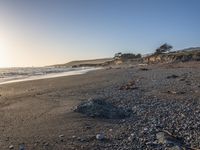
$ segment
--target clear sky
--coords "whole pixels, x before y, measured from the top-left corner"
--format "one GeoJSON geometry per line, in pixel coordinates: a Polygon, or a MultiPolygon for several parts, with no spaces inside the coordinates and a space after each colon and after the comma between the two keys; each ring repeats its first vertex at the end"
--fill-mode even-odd
{"type": "Polygon", "coordinates": [[[200,0],[0,0],[0,67],[23,66],[40,66],[59,63],[64,63],[72,60],[111,57],[117,52],[150,53],[161,44],[166,42],[174,46],[175,49],[180,49],[190,47],[200,46],[200,0]]]}

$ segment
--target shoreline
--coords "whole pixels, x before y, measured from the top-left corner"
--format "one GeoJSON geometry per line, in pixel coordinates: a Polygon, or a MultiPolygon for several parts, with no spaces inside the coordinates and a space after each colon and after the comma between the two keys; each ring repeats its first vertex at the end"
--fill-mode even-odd
{"type": "Polygon", "coordinates": [[[67,76],[78,75],[84,74],[89,72],[92,71],[103,69],[104,68],[86,68],[88,69],[80,70],[76,70],[64,72],[58,73],[52,73],[44,75],[32,76],[27,77],[23,78],[12,79],[8,80],[10,79],[0,82],[0,85],[10,84],[11,83],[15,83],[29,81],[34,81],[36,80],[47,79],[61,77],[67,76]]]}

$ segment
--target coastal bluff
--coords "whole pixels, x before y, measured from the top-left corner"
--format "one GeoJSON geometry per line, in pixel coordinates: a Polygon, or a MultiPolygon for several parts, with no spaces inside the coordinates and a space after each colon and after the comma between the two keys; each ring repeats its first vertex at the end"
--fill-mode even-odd
{"type": "Polygon", "coordinates": [[[168,63],[181,62],[196,61],[200,61],[200,48],[189,48],[187,49],[181,50],[167,53],[155,54],[150,55],[145,57],[143,57],[143,62],[148,64],[157,63],[168,63]]]}

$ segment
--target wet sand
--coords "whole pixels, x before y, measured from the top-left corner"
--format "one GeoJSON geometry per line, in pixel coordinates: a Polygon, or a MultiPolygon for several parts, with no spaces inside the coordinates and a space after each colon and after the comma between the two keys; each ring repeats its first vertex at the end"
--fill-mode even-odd
{"type": "Polygon", "coordinates": [[[86,74],[30,81],[0,85],[0,145],[1,150],[8,149],[12,144],[15,149],[19,149],[19,145],[24,145],[25,149],[32,149],[39,150],[47,149],[51,150],[58,149],[118,149],[158,149],[161,147],[151,147],[146,142],[154,142],[157,130],[157,126],[185,139],[185,144],[191,147],[200,148],[200,118],[200,95],[199,91],[200,87],[200,63],[191,64],[169,65],[154,65],[146,66],[147,70],[141,70],[140,67],[122,67],[93,71],[86,74]],[[94,97],[103,97],[117,106],[130,107],[133,111],[132,117],[122,120],[96,119],[87,117],[83,115],[73,112],[72,109],[81,102],[94,97]],[[119,88],[134,80],[137,89],[129,90],[119,90],[119,88]],[[105,133],[106,141],[99,141],[94,138],[99,133],[105,133]],[[167,77],[175,74],[179,77],[175,79],[168,79],[167,77]],[[133,140],[129,139],[133,134],[133,140]],[[185,123],[187,127],[184,130],[185,123]]]}

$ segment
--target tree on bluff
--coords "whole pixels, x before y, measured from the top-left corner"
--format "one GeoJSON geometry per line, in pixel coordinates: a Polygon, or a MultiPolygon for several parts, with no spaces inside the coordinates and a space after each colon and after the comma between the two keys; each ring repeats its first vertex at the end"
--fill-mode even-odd
{"type": "Polygon", "coordinates": [[[128,53],[124,53],[124,54],[120,52],[121,53],[116,53],[114,57],[116,59],[133,59],[140,58],[143,56],[140,54],[136,54],[128,53]]]}
{"type": "Polygon", "coordinates": [[[160,54],[168,52],[174,47],[166,43],[162,45],[158,48],[156,50],[155,54],[160,54]]]}

